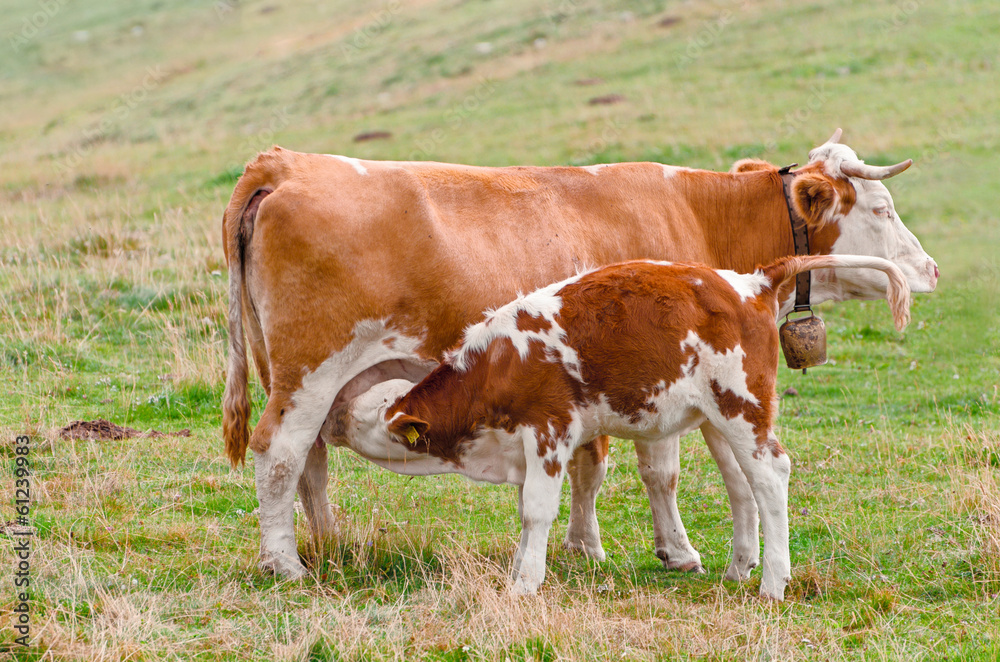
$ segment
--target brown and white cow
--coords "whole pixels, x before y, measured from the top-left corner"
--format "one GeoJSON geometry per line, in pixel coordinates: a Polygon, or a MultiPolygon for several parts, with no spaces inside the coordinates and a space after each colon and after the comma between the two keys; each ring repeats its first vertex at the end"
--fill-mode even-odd
{"type": "Polygon", "coordinates": [[[330,438],[346,445],[380,466],[405,474],[460,473],[476,480],[521,485],[518,504],[523,529],[514,560],[514,592],[534,594],[544,578],[548,531],[559,510],[559,495],[566,468],[577,449],[597,435],[611,435],[651,446],[699,427],[714,454],[728,448],[748,479],[764,530],[764,572],[760,593],[765,598],[781,600],[790,577],[787,511],[789,459],[772,431],[777,409],[778,332],[774,322],[781,286],[798,272],[821,268],[867,268],[880,270],[888,280],[888,300],[899,330],[908,322],[909,291],[903,273],[886,259],[855,256],[785,257],[750,274],[713,270],[700,265],[636,261],[609,266],[545,287],[487,314],[485,321],[466,329],[463,343],[417,386],[401,378],[380,383],[334,413],[326,429],[330,438]]]}
{"type": "MultiPolygon", "coordinates": [[[[522,167],[488,168],[420,162],[381,162],[290,151],[275,147],[247,165],[222,219],[230,282],[229,369],[223,407],[226,452],[234,465],[243,461],[248,444],[254,453],[260,519],[262,566],[289,577],[303,574],[294,539],[293,502],[297,488],[314,536],[334,530],[327,499],[327,451],[318,434],[331,408],[392,377],[420,381],[459,339],[462,329],[488,309],[587,267],[640,258],[695,261],[744,272],[794,252],[785,194],[777,168],[762,162],[740,162],[729,174],[649,163],[627,163],[585,167],[522,167]],[[251,437],[244,328],[268,402],[251,437]]],[[[913,292],[933,291],[938,268],[899,219],[882,179],[906,168],[909,161],[887,169],[864,165],[839,138],[841,131],[810,153],[810,163],[796,172],[790,200],[807,223],[812,254],[862,253],[888,258],[904,271],[913,292]]],[[[690,545],[675,505],[680,441],[672,436],[665,444],[636,446],[654,517],[657,554],[668,568],[700,568],[700,556],[690,545]]],[[[594,503],[606,469],[607,437],[582,446],[569,467],[573,503],[565,544],[603,559],[594,503]]],[[[732,454],[716,456],[734,506],[734,563],[727,577],[745,577],[756,563],[757,514],[743,506],[750,489],[732,454]]],[[[885,297],[885,279],[877,272],[830,269],[814,274],[811,301],[885,297]]],[[[782,313],[791,308],[791,289],[781,292],[782,313]]]]}

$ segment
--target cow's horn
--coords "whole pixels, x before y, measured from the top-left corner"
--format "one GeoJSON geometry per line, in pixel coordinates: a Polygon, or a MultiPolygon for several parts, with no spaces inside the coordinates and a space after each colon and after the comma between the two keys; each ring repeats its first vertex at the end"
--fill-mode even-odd
{"type": "Polygon", "coordinates": [[[904,161],[890,166],[874,166],[865,164],[859,161],[853,162],[843,162],[841,165],[841,170],[844,175],[851,177],[857,177],[872,180],[882,180],[896,175],[904,171],[912,165],[912,159],[908,159],[904,161]]]}
{"type": "Polygon", "coordinates": [[[839,141],[842,135],[842,128],[837,128],[836,130],[827,142],[831,144],[835,144],[839,143],[839,141]]]}

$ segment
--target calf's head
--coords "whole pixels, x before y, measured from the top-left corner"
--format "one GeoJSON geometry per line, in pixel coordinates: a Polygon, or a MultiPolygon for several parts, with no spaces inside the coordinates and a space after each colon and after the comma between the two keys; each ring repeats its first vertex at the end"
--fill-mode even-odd
{"type": "MultiPolygon", "coordinates": [[[[903,172],[913,163],[910,159],[888,167],[866,165],[848,146],[838,143],[842,132],[839,128],[829,140],[809,153],[809,164],[798,171],[792,185],[792,203],[811,228],[816,250],[838,254],[858,254],[882,257],[895,263],[904,274],[912,292],[933,292],[939,275],[937,264],[922,248],[919,241],[905,226],[896,212],[891,195],[881,180],[903,172]]],[[[885,297],[887,282],[884,273],[865,269],[837,269],[818,273],[813,281],[823,299],[877,299],[885,297]]]]}

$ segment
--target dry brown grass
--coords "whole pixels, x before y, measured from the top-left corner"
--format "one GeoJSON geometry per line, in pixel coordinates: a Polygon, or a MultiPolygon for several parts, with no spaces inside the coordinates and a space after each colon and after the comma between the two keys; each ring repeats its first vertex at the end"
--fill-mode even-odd
{"type": "MultiPolygon", "coordinates": [[[[36,557],[48,604],[57,606],[40,619],[38,634],[50,660],[100,660],[181,658],[195,651],[211,651],[210,659],[222,659],[253,650],[255,655],[277,660],[307,660],[311,653],[335,650],[340,659],[408,659],[462,650],[472,659],[651,660],[686,655],[746,659],[792,660],[806,641],[811,650],[836,654],[843,638],[836,627],[797,624],[788,618],[788,607],[758,602],[751,590],[735,594],[720,585],[710,590],[696,603],[668,591],[657,591],[619,578],[612,588],[597,581],[569,584],[551,575],[539,597],[521,598],[506,593],[509,555],[471,551],[452,541],[443,544],[434,564],[424,566],[413,579],[424,587],[392,600],[378,599],[378,590],[331,591],[322,584],[278,584],[261,588],[238,581],[229,573],[221,581],[197,576],[190,590],[153,590],[102,564],[95,554],[71,541],[55,541],[36,557]]],[[[366,521],[357,525],[345,522],[344,538],[360,542],[377,534],[366,521]]],[[[393,541],[395,548],[407,550],[410,543],[420,546],[420,536],[404,529],[393,541]]],[[[183,533],[192,542],[199,532],[191,530],[183,533]]]]}
{"type": "Polygon", "coordinates": [[[972,460],[970,485],[968,489],[970,498],[974,505],[970,510],[979,545],[980,565],[980,576],[977,581],[982,587],[984,593],[996,597],[1000,592],[1000,476],[1000,433],[995,432],[977,431],[967,427],[967,437],[972,445],[969,454],[972,460]]]}

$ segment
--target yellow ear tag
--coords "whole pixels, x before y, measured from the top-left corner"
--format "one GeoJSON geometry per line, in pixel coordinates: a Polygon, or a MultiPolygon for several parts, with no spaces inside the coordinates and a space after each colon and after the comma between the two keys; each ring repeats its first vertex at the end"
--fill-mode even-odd
{"type": "Polygon", "coordinates": [[[413,425],[409,425],[406,431],[405,435],[411,445],[416,445],[420,435],[413,425]]]}

